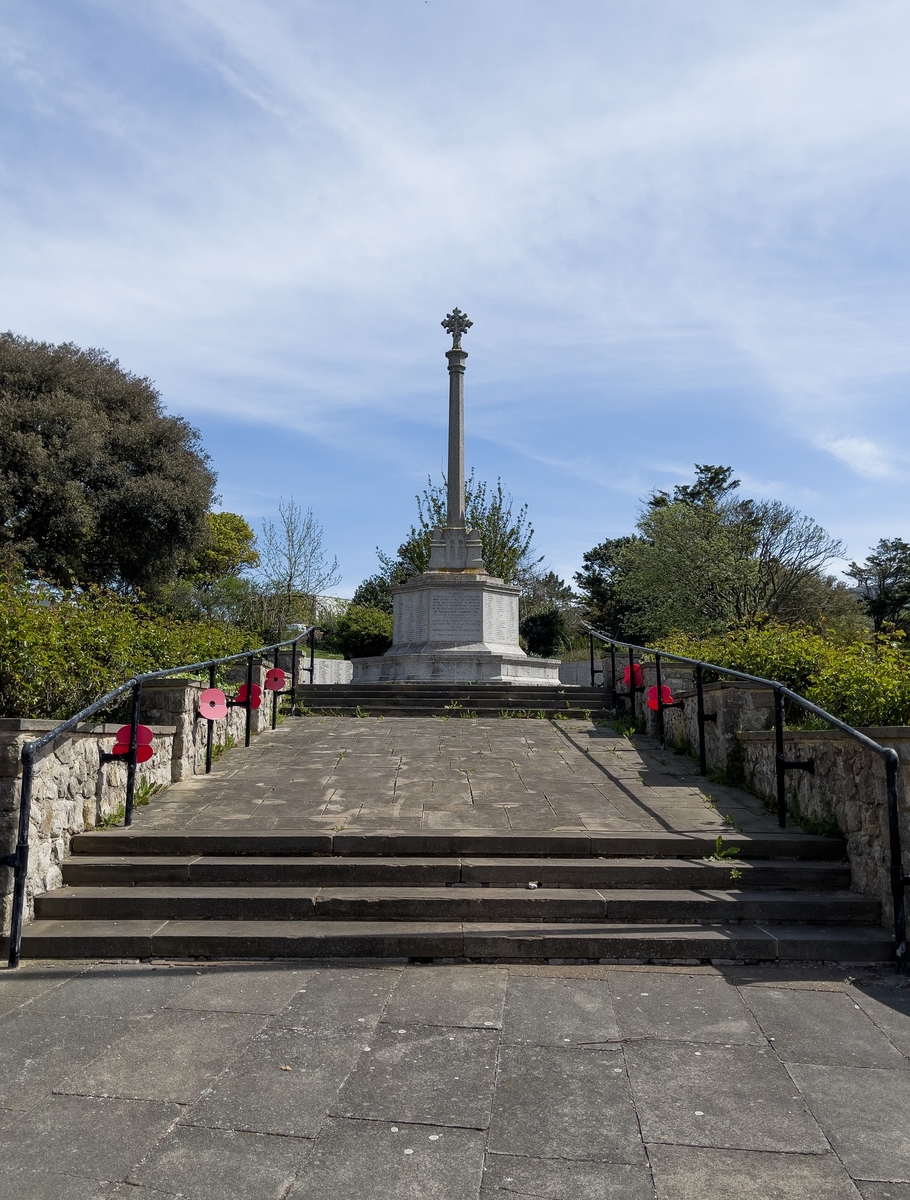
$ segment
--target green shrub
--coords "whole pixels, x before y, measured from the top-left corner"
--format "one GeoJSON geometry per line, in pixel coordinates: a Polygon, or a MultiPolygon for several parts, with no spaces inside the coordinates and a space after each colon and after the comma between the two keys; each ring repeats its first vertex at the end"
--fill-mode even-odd
{"type": "Polygon", "coordinates": [[[63,593],[19,583],[0,583],[0,716],[65,719],[136,674],[237,653],[258,644],[255,635],[213,620],[183,621],[154,615],[140,603],[98,590],[76,593],[63,593]]]}
{"type": "Polygon", "coordinates": [[[564,639],[566,624],[564,613],[559,607],[554,606],[527,615],[520,623],[520,635],[526,640],[528,652],[534,655],[546,658],[556,657],[564,639]]]}
{"type": "Polygon", "coordinates": [[[870,635],[856,641],[844,641],[801,626],[770,622],[739,627],[724,633],[697,639],[677,634],[664,639],[661,648],[781,682],[853,726],[910,725],[910,658],[901,635],[870,635]]]}
{"type": "Polygon", "coordinates": [[[383,654],[392,645],[392,616],[380,609],[371,607],[351,605],[336,623],[334,634],[335,643],[346,658],[367,657],[383,654]]]}

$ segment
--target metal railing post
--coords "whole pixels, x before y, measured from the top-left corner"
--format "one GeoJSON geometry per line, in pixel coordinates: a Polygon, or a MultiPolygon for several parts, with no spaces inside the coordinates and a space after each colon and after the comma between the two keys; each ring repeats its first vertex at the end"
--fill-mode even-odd
{"type": "Polygon", "coordinates": [[[252,689],[253,681],[253,673],[254,655],[248,656],[247,671],[247,682],[246,680],[247,691],[245,705],[245,732],[244,743],[245,747],[249,747],[251,740],[252,689]]]}
{"type": "Polygon", "coordinates": [[[593,634],[589,634],[589,650],[590,672],[590,683],[593,688],[595,685],[595,661],[594,638],[593,634]]]}
{"type": "Polygon", "coordinates": [[[658,651],[654,656],[656,672],[657,710],[658,736],[661,750],[665,750],[665,731],[664,708],[662,693],[661,657],[658,651]]]}
{"type": "Polygon", "coordinates": [[[29,834],[34,752],[27,745],[22,752],[23,768],[20,789],[20,802],[17,841],[14,853],[8,863],[14,869],[14,882],[11,917],[9,955],[8,964],[11,969],[19,966],[29,855],[29,834]]]}
{"type": "Polygon", "coordinates": [[[885,760],[890,859],[890,880],[894,914],[894,926],[896,954],[899,972],[905,972],[908,966],[907,949],[907,931],[905,890],[908,880],[904,872],[901,839],[897,783],[899,759],[897,753],[892,747],[885,760]]]}
{"type": "Polygon", "coordinates": [[[786,824],[785,765],[784,742],[784,733],[783,696],[779,688],[774,688],[775,739],[776,752],[775,756],[778,823],[782,829],[786,824]]]}
{"type": "Polygon", "coordinates": [[[611,640],[610,648],[611,658],[611,687],[612,691],[611,698],[611,702],[615,708],[616,686],[616,657],[615,646],[611,640]]]}
{"type": "Polygon", "coordinates": [[[131,725],[127,769],[124,824],[127,828],[132,824],[136,778],[137,763],[138,729],[140,721],[141,690],[142,684],[137,681],[132,690],[131,719],[131,725]]]}
{"type": "Polygon", "coordinates": [[[310,629],[309,640],[309,680],[311,688],[314,684],[315,658],[315,650],[316,626],[310,629]]]}
{"type": "Polygon", "coordinates": [[[695,670],[696,680],[697,710],[697,720],[699,751],[699,770],[702,777],[706,776],[707,769],[706,754],[705,723],[703,682],[703,669],[702,664],[698,663],[695,670]]]}
{"type": "Polygon", "coordinates": [[[291,668],[290,705],[291,716],[296,714],[297,665],[298,651],[298,638],[292,642],[291,668]]]}
{"type": "MultiPolygon", "coordinates": [[[[206,744],[205,767],[205,773],[210,774],[212,769],[213,757],[213,735],[214,722],[208,719],[207,723],[206,744]]],[[[214,663],[209,665],[209,689],[214,688],[216,680],[216,668],[214,663]]]]}
{"type": "Polygon", "coordinates": [[[636,719],[635,679],[634,668],[634,650],[630,645],[629,650],[629,691],[630,715],[633,723],[636,719]]]}
{"type": "MultiPolygon", "coordinates": [[[[271,726],[273,730],[277,727],[278,703],[278,692],[274,691],[272,695],[272,703],[271,726]]],[[[277,669],[279,662],[279,648],[276,646],[273,659],[273,664],[277,669]]]]}

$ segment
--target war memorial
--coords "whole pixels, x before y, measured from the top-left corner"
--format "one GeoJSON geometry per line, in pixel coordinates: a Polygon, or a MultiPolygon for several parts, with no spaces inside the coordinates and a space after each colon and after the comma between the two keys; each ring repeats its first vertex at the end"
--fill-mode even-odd
{"type": "MultiPolygon", "coordinates": [[[[732,753],[771,789],[781,774],[769,691],[671,675],[673,708],[647,711],[644,734],[630,720],[659,679],[643,653],[630,666],[626,689],[603,658],[596,687],[560,683],[558,662],[528,657],[518,644],[518,590],[486,573],[479,536],[465,522],[463,337],[471,322],[456,308],[450,315],[447,525],[434,533],[428,569],[395,589],[393,645],[386,655],[354,661],[352,682],[332,685],[306,680],[306,656],[291,655],[289,694],[278,647],[244,658],[222,690],[191,672],[134,682],[131,724],[63,730],[52,722],[6,720],[0,734],[4,829],[25,831],[4,865],[16,874],[24,915],[18,968],[0,972],[0,1191],[4,1200],[516,1200],[909,1200],[910,991],[896,964],[880,773],[857,749],[823,731],[786,732],[787,756],[804,800],[827,788],[847,832],[828,837],[782,823],[760,795],[728,782],[732,753]],[[703,763],[669,745],[668,729],[681,741],[703,734],[703,763]],[[131,808],[138,761],[156,790],[131,808]]],[[[906,754],[899,730],[875,733],[906,754]]]]}

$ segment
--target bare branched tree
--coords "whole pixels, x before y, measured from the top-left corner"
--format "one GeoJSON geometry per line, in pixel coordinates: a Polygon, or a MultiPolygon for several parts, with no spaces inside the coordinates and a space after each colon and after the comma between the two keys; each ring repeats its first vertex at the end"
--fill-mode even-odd
{"type": "Polygon", "coordinates": [[[318,599],[340,581],[338,558],[329,558],[324,542],[323,526],[315,517],[311,508],[304,511],[292,498],[280,501],[278,522],[264,521],[262,526],[259,577],[275,605],[275,624],[283,627],[296,618],[311,622],[315,617],[318,599]]]}

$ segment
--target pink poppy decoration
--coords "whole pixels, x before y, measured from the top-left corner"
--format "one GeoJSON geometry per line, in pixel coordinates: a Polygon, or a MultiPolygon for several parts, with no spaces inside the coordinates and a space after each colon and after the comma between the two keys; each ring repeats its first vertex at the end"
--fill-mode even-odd
{"type": "MultiPolygon", "coordinates": [[[[143,725],[139,725],[136,730],[137,738],[137,744],[136,759],[137,763],[145,762],[153,757],[152,743],[154,736],[152,729],[143,725]]],[[[131,725],[125,725],[118,730],[115,739],[115,743],[112,749],[113,755],[124,756],[129,754],[131,735],[131,725]]]]}
{"type": "MultiPolygon", "coordinates": [[[[647,695],[647,702],[649,708],[656,711],[658,708],[658,691],[656,685],[650,688],[647,695]]],[[[664,706],[673,704],[673,697],[670,689],[667,685],[662,685],[661,690],[661,698],[664,706]]]]}
{"type": "MultiPolygon", "coordinates": [[[[253,709],[257,709],[261,704],[262,688],[257,684],[253,684],[252,687],[250,706],[253,709]]],[[[239,689],[234,702],[239,705],[245,705],[247,700],[247,684],[242,684],[239,689]]]]}
{"type": "Polygon", "coordinates": [[[277,667],[272,667],[266,672],[264,684],[265,689],[271,691],[280,691],[284,688],[286,677],[284,670],[277,667]]]}
{"type": "Polygon", "coordinates": [[[227,716],[227,705],[225,693],[221,689],[210,688],[200,692],[198,713],[204,718],[211,721],[221,719],[227,716]]]}

